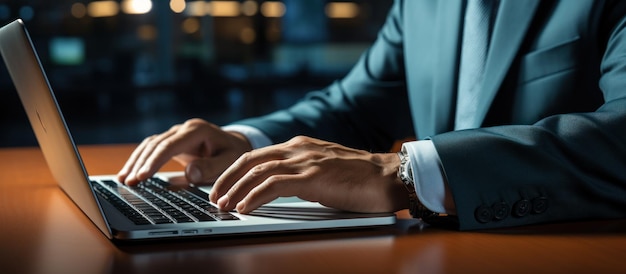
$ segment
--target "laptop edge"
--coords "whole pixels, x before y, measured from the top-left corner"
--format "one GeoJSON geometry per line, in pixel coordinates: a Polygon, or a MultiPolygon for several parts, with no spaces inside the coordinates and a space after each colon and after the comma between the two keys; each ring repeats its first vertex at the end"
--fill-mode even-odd
{"type": "Polygon", "coordinates": [[[39,143],[46,161],[54,178],[62,189],[70,198],[108,238],[112,239],[112,234],[102,209],[94,198],[95,194],[89,184],[87,173],[68,129],[50,85],[39,60],[29,35],[22,20],[18,19],[0,29],[0,53],[1,53],[39,143]],[[44,88],[48,88],[37,93],[43,96],[32,97],[28,95],[25,91],[44,88]],[[58,115],[45,115],[43,114],[58,113],[58,115]],[[66,153],[73,150],[74,154],[66,153]]]}
{"type": "MultiPolygon", "coordinates": [[[[190,236],[202,236],[249,233],[261,233],[319,229],[352,228],[394,224],[395,214],[354,214],[323,207],[316,203],[293,203],[271,204],[263,207],[249,215],[234,214],[245,220],[248,224],[236,225],[226,222],[211,222],[211,226],[206,226],[202,223],[157,225],[150,227],[141,227],[134,225],[110,204],[100,199],[91,186],[90,179],[99,178],[114,178],[108,175],[98,176],[88,176],[77,148],[72,138],[55,97],[24,24],[19,18],[0,29],[0,51],[13,81],[48,165],[54,178],[65,193],[102,232],[108,239],[128,240],[190,236]]],[[[180,173],[160,173],[157,175],[166,178],[180,173]]],[[[193,188],[195,192],[201,189],[193,188]]]]}

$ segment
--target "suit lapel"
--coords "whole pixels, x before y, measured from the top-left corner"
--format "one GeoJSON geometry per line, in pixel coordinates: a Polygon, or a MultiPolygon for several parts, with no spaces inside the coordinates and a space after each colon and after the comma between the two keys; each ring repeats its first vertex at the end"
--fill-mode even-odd
{"type": "Polygon", "coordinates": [[[475,127],[480,127],[490,107],[492,102],[510,67],[519,50],[539,3],[539,0],[501,0],[492,35],[492,40],[487,57],[485,71],[486,76],[479,94],[478,95],[482,100],[478,101],[476,122],[475,127]]]}

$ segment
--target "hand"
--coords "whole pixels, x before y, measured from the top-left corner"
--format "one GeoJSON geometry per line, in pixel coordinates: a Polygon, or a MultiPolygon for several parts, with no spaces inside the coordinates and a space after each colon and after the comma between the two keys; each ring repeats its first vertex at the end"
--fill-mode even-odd
{"type": "Polygon", "coordinates": [[[236,209],[239,213],[248,213],[262,205],[279,197],[296,196],[305,200],[317,202],[329,207],[356,212],[394,212],[408,207],[408,194],[403,184],[397,177],[397,170],[400,164],[400,159],[395,153],[373,154],[365,151],[348,148],[337,144],[306,137],[295,137],[287,142],[245,153],[218,178],[210,194],[210,200],[216,203],[221,209],[228,210],[236,209]]]}
{"type": "Polygon", "coordinates": [[[251,146],[245,137],[237,133],[226,132],[217,126],[200,119],[191,119],[182,124],[175,125],[164,133],[148,137],[136,148],[118,174],[118,179],[128,185],[134,185],[152,176],[168,161],[172,158],[185,166],[185,174],[189,182],[199,184],[212,182],[233,162],[244,152],[251,150],[251,146]]]}

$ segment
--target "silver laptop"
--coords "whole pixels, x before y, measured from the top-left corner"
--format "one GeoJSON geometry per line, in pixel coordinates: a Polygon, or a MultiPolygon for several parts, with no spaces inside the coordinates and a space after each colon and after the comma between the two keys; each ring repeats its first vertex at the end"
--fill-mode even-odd
{"type": "Polygon", "coordinates": [[[325,207],[319,204],[295,199],[277,200],[246,215],[218,210],[208,199],[210,189],[170,183],[171,178],[180,177],[181,173],[161,173],[135,187],[128,187],[117,182],[114,175],[88,176],[80,156],[66,124],[28,33],[23,22],[19,19],[0,28],[0,52],[7,67],[48,165],[59,186],[84,213],[109,239],[128,240],[181,237],[245,234],[348,228],[361,228],[393,224],[396,220],[394,214],[361,214],[344,212],[325,207]]]}

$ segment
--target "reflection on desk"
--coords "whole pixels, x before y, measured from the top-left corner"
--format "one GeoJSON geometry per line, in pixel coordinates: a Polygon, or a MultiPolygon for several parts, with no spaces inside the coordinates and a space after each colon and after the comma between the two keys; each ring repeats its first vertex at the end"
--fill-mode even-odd
{"type": "MultiPolygon", "coordinates": [[[[406,211],[400,211],[397,225],[367,229],[298,233],[282,235],[254,235],[238,237],[118,244],[108,241],[54,183],[38,149],[34,148],[0,149],[0,219],[2,223],[0,227],[0,268],[3,273],[141,273],[199,271],[222,273],[422,273],[527,273],[568,272],[619,273],[626,267],[626,220],[598,221],[554,224],[475,232],[462,232],[426,226],[418,220],[410,219],[406,211]]],[[[87,146],[80,149],[89,171],[98,174],[116,172],[133,149],[134,145],[109,145],[105,146],[87,146]]],[[[171,162],[164,168],[169,171],[181,168],[171,162]]]]}

